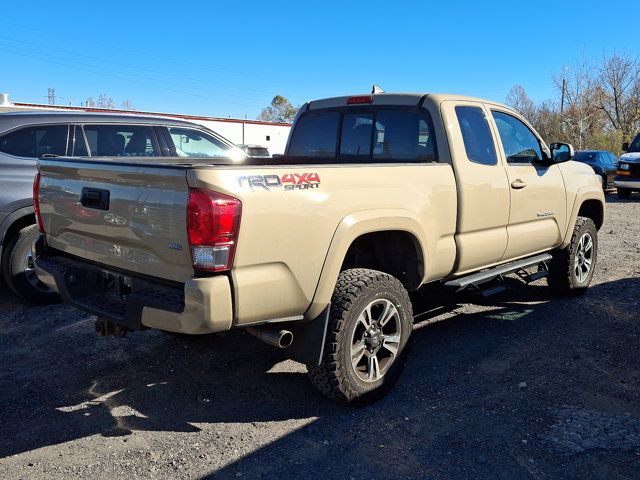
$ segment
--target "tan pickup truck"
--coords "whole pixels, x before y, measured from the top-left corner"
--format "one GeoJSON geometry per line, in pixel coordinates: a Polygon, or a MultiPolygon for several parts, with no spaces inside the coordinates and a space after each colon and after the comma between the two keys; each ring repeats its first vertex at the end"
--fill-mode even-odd
{"type": "Polygon", "coordinates": [[[394,385],[403,369],[413,318],[408,292],[435,281],[457,290],[472,289],[487,295],[500,288],[502,276],[513,272],[530,281],[546,276],[550,287],[572,295],[587,289],[596,265],[597,233],[604,220],[604,199],[600,179],[588,165],[570,161],[574,150],[567,144],[551,144],[549,148],[526,120],[510,108],[484,100],[453,95],[376,93],[306,102],[295,119],[285,155],[271,159],[233,157],[207,146],[205,134],[182,132],[178,135],[156,134],[161,149],[177,152],[175,158],[41,159],[34,189],[35,205],[42,236],[37,245],[37,272],[41,280],[60,293],[63,299],[98,317],[97,328],[102,335],[151,328],[186,334],[202,334],[242,327],[308,365],[310,379],[323,394],[340,401],[374,399],[394,385]],[[192,156],[180,155],[187,143],[192,156]]]}

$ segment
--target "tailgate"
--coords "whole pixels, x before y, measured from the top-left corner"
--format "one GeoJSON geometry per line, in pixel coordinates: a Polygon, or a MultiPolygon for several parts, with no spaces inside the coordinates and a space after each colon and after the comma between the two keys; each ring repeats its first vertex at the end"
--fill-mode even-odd
{"type": "Polygon", "coordinates": [[[163,279],[183,282],[194,275],[188,244],[186,225],[188,190],[186,179],[186,167],[157,164],[129,164],[75,160],[40,159],[39,163],[40,179],[40,206],[48,247],[104,265],[163,279]]]}

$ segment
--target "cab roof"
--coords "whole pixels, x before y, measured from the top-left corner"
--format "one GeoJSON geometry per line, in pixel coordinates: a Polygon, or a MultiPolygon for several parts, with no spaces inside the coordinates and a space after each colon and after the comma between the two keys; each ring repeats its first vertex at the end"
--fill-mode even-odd
{"type": "Polygon", "coordinates": [[[308,109],[334,108],[348,105],[349,99],[371,97],[371,102],[363,102],[355,105],[393,105],[414,106],[418,105],[422,98],[437,105],[446,100],[477,102],[501,106],[507,108],[506,106],[496,102],[484,99],[462,95],[455,94],[433,93],[364,93],[345,96],[334,97],[310,101],[308,109]]]}

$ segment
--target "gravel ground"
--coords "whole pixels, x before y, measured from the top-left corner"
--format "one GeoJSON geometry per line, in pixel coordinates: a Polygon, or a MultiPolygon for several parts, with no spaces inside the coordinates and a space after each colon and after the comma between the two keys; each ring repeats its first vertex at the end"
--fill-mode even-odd
{"type": "Polygon", "coordinates": [[[240,331],[188,341],[153,331],[130,334],[125,338],[98,338],[93,332],[93,319],[68,306],[27,307],[0,289],[0,478],[205,478],[336,478],[340,479],[423,478],[522,478],[545,479],[579,478],[634,479],[640,478],[640,199],[622,203],[610,195],[606,222],[600,233],[600,251],[594,285],[581,299],[551,298],[544,279],[527,287],[514,279],[511,290],[490,299],[453,298],[428,290],[416,298],[419,319],[407,368],[399,384],[386,398],[371,406],[358,408],[335,405],[317,395],[306,379],[304,366],[281,358],[280,353],[240,331]]]}

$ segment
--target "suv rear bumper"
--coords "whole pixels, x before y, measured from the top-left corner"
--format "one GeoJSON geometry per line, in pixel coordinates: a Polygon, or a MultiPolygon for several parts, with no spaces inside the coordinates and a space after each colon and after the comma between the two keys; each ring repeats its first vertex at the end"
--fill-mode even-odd
{"type": "Polygon", "coordinates": [[[134,330],[153,328],[188,334],[202,334],[229,330],[232,325],[232,311],[231,290],[228,277],[222,276],[189,279],[184,285],[168,285],[152,279],[134,276],[65,256],[44,252],[37,246],[36,270],[40,280],[61,295],[62,299],[84,311],[134,330]]]}

